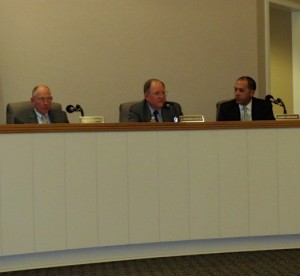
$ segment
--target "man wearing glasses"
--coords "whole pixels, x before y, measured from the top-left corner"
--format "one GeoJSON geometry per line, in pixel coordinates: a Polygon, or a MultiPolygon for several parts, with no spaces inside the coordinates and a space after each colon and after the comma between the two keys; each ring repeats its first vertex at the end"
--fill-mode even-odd
{"type": "Polygon", "coordinates": [[[16,124],[34,124],[65,123],[69,123],[66,113],[62,111],[51,109],[51,106],[53,98],[50,89],[45,85],[38,85],[33,88],[32,94],[31,101],[33,107],[32,110],[27,111],[23,112],[16,116],[15,121],[16,124]]]}
{"type": "Polygon", "coordinates": [[[165,86],[163,82],[157,79],[150,79],[145,82],[144,87],[144,100],[131,106],[128,117],[128,121],[133,122],[178,122],[179,118],[182,114],[181,106],[175,102],[166,102],[166,93],[165,86]]]}

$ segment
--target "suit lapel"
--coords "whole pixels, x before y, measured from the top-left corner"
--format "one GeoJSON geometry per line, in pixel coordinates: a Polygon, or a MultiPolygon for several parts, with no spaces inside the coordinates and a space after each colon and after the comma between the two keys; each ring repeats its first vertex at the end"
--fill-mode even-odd
{"type": "Polygon", "coordinates": [[[51,110],[49,110],[48,114],[50,121],[50,123],[55,123],[55,117],[53,113],[52,114],[51,110]]]}
{"type": "Polygon", "coordinates": [[[161,111],[162,117],[162,121],[164,122],[168,122],[172,121],[172,119],[170,115],[170,113],[168,109],[162,108],[161,111]]]}
{"type": "Polygon", "coordinates": [[[30,114],[29,119],[29,123],[35,124],[38,123],[37,115],[36,114],[34,110],[32,110],[32,112],[30,114]]]}
{"type": "Polygon", "coordinates": [[[151,118],[151,114],[150,109],[146,100],[144,100],[143,109],[143,116],[142,121],[147,122],[149,122],[151,118]]]}
{"type": "Polygon", "coordinates": [[[234,114],[233,115],[235,120],[241,120],[241,118],[239,104],[238,105],[235,101],[234,108],[234,114]]]}
{"type": "Polygon", "coordinates": [[[252,116],[252,120],[257,120],[261,111],[260,112],[260,108],[257,108],[257,102],[255,98],[253,96],[252,101],[252,112],[251,110],[252,116]]]}

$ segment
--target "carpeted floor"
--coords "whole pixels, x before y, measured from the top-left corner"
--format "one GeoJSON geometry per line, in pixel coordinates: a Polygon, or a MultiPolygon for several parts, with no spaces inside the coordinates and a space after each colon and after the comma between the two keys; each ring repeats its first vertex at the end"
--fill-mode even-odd
{"type": "Polygon", "coordinates": [[[49,276],[56,275],[62,276],[67,275],[75,276],[80,275],[122,276],[129,275],[157,276],[198,275],[246,275],[274,275],[293,276],[300,275],[300,249],[293,249],[289,250],[284,250],[262,251],[235,253],[213,254],[163,258],[138,260],[114,262],[73,266],[52,268],[13,272],[5,273],[5,276],[41,276],[45,275],[49,276]]]}

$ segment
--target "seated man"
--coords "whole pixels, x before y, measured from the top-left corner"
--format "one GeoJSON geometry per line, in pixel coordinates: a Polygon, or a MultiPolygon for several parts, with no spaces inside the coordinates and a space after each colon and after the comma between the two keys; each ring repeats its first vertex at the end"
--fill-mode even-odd
{"type": "Polygon", "coordinates": [[[243,77],[238,78],[236,82],[234,87],[235,93],[235,99],[225,102],[220,105],[218,114],[217,121],[236,121],[240,120],[244,121],[255,120],[273,120],[275,119],[273,114],[272,105],[269,101],[262,100],[254,97],[254,95],[256,88],[256,84],[254,80],[250,77],[246,76],[241,76],[243,77]]]}
{"type": "Polygon", "coordinates": [[[157,79],[150,79],[144,83],[144,100],[131,106],[128,118],[130,122],[148,122],[152,121],[161,122],[178,122],[179,118],[182,114],[181,106],[177,103],[173,102],[166,102],[166,95],[165,86],[163,82],[157,79]]]}
{"type": "Polygon", "coordinates": [[[69,123],[66,113],[63,111],[51,110],[51,104],[53,99],[50,90],[47,86],[43,85],[39,85],[34,87],[32,93],[31,102],[33,107],[32,110],[23,112],[18,115],[15,119],[15,124],[35,124],[56,123],[69,123]]]}

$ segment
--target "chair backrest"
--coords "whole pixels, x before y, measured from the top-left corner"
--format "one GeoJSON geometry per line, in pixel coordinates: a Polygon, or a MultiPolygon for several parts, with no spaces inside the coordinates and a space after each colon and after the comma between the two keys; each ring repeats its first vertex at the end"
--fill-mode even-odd
{"type": "Polygon", "coordinates": [[[233,99],[228,99],[224,100],[221,100],[216,103],[216,121],[218,119],[219,111],[221,104],[228,101],[231,101],[233,99]]]}
{"type": "Polygon", "coordinates": [[[134,104],[138,102],[139,101],[130,101],[132,102],[127,102],[120,104],[119,109],[119,122],[128,122],[128,116],[130,107],[134,104]]]}
{"type": "MultiPolygon", "coordinates": [[[[32,110],[33,107],[30,101],[21,101],[23,102],[19,102],[9,103],[7,104],[6,113],[6,123],[9,124],[14,124],[15,117],[19,114],[23,112],[28,110],[32,110]]],[[[52,102],[54,103],[51,104],[51,109],[56,110],[62,111],[62,107],[61,104],[52,102]]]]}

